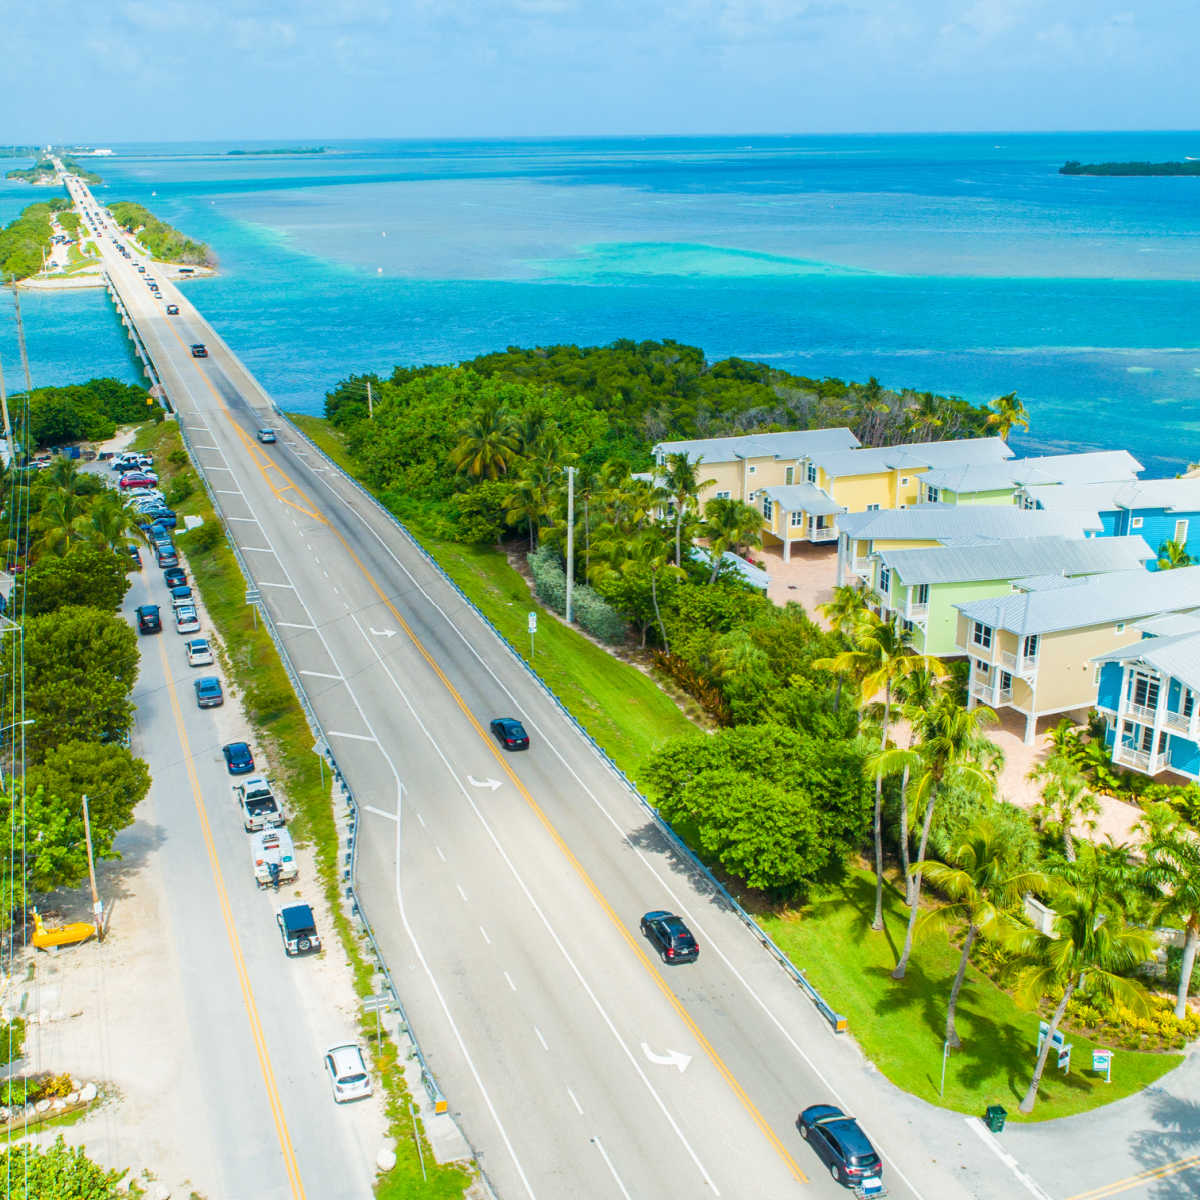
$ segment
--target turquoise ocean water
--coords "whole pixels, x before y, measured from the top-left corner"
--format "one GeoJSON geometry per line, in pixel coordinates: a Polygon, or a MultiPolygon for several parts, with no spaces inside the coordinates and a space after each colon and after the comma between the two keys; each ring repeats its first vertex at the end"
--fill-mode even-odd
{"type": "MultiPolygon", "coordinates": [[[[1200,157],[1200,134],[1136,134],[604,139],[502,142],[345,142],[318,156],[229,156],[236,143],[116,146],[113,158],[96,160],[105,200],[133,198],[217,251],[222,275],[188,285],[191,295],[284,407],[319,413],[325,389],[350,371],[463,358],[509,345],[670,337],[702,346],[714,358],[737,353],[799,372],[941,391],[979,401],[1016,389],[1035,421],[1022,448],[1128,447],[1156,474],[1200,457],[1200,179],[1089,179],[1057,175],[1062,161],[1200,157]]],[[[100,373],[137,378],[118,325],[101,293],[27,295],[23,302],[34,384],[75,381],[100,373]]],[[[10,390],[20,382],[8,293],[0,297],[0,353],[10,390]]],[[[0,221],[6,221],[39,192],[0,181],[0,221]]]]}

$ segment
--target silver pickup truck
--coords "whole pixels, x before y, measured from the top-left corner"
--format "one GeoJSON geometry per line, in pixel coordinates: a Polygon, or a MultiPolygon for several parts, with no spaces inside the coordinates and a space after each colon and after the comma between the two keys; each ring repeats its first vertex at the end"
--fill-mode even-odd
{"type": "Polygon", "coordinates": [[[248,832],[256,832],[267,828],[283,826],[287,820],[281,806],[273,794],[268,780],[259,776],[253,776],[233,785],[233,796],[241,811],[244,829],[248,832]]]}

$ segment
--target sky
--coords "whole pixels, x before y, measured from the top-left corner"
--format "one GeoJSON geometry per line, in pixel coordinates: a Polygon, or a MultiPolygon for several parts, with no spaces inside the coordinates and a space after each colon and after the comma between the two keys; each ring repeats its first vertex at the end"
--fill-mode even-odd
{"type": "Polygon", "coordinates": [[[1194,68],[1200,9],[1192,0],[684,0],[223,0],[94,0],[86,5],[0,0],[0,143],[174,141],[233,138],[510,137],[555,135],[1195,128],[1200,107],[1200,72],[1194,68]]]}

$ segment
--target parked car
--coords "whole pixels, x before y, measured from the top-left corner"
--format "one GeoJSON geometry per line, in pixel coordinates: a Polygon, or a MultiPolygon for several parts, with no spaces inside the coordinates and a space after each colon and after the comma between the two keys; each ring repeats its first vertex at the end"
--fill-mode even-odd
{"type": "Polygon", "coordinates": [[[836,1180],[846,1186],[862,1187],[865,1182],[880,1179],[882,1172],[881,1159],[855,1119],[833,1105],[814,1105],[801,1112],[797,1120],[797,1126],[801,1135],[811,1146],[836,1180]]]}
{"type": "Polygon", "coordinates": [[[139,548],[136,544],[130,544],[127,548],[129,555],[132,560],[140,570],[142,563],[141,556],[139,548]]]}
{"type": "Polygon", "coordinates": [[[168,589],[173,604],[177,604],[182,602],[193,603],[194,601],[192,590],[187,584],[174,586],[168,589]]]}
{"type": "Polygon", "coordinates": [[[215,707],[223,705],[223,693],[220,681],[217,677],[209,676],[197,679],[194,684],[198,707],[203,708],[215,707]]]}
{"type": "Polygon", "coordinates": [[[189,667],[194,667],[212,664],[214,660],[212,652],[206,639],[200,638],[194,638],[185,643],[185,651],[189,667]]]}
{"type": "Polygon", "coordinates": [[[280,884],[294,881],[298,875],[298,865],[295,858],[293,842],[290,833],[284,828],[270,828],[254,833],[250,842],[250,851],[253,873],[259,887],[273,886],[277,888],[280,884]]]}
{"type": "Polygon", "coordinates": [[[276,916],[286,954],[290,956],[319,951],[321,946],[311,907],[306,904],[293,904],[278,910],[276,916]]]}
{"type": "Polygon", "coordinates": [[[172,568],[177,567],[179,561],[177,552],[174,546],[169,544],[158,544],[156,548],[157,565],[161,568],[172,568]]]}
{"type": "Polygon", "coordinates": [[[505,749],[510,751],[525,750],[529,748],[529,738],[521,722],[514,718],[508,717],[493,719],[490,723],[491,732],[505,749]]]}
{"type": "Polygon", "coordinates": [[[166,315],[179,315],[179,308],[177,304],[169,303],[166,307],[166,315]]]}
{"type": "Polygon", "coordinates": [[[148,634],[161,632],[161,622],[159,606],[154,605],[143,605],[136,608],[136,616],[139,633],[148,634]]]}
{"type": "Polygon", "coordinates": [[[179,567],[173,567],[164,571],[164,583],[169,588],[183,585],[187,583],[187,575],[183,568],[179,567]]]}
{"type": "Polygon", "coordinates": [[[645,914],[641,919],[640,926],[642,934],[657,947],[660,956],[666,963],[694,962],[699,956],[699,948],[694,937],[681,918],[667,911],[657,910],[645,914]]]}
{"type": "Polygon", "coordinates": [[[190,348],[192,356],[195,358],[204,358],[208,356],[207,347],[203,344],[192,344],[190,348]]]}
{"type": "Polygon", "coordinates": [[[199,631],[200,623],[196,609],[192,604],[183,603],[175,606],[175,619],[177,632],[181,634],[193,633],[199,631]]]}
{"type": "Polygon", "coordinates": [[[271,827],[280,827],[286,824],[286,816],[274,795],[268,780],[259,776],[253,776],[240,783],[234,784],[232,788],[234,798],[241,812],[245,832],[254,832],[271,827]]]}
{"type": "Polygon", "coordinates": [[[270,428],[262,428],[257,431],[257,438],[260,443],[268,444],[277,442],[277,438],[274,430],[270,428]]]}
{"type": "Polygon", "coordinates": [[[222,750],[228,771],[232,775],[240,775],[252,772],[255,766],[251,750],[248,744],[244,742],[236,742],[223,745],[222,750]]]}
{"type": "Polygon", "coordinates": [[[341,1103],[371,1096],[372,1087],[359,1046],[353,1042],[330,1047],[325,1053],[324,1063],[331,1082],[335,1102],[341,1103]]]}
{"type": "Polygon", "coordinates": [[[146,489],[153,488],[157,483],[157,478],[138,471],[129,471],[121,476],[118,482],[118,486],[120,490],[146,489]]]}

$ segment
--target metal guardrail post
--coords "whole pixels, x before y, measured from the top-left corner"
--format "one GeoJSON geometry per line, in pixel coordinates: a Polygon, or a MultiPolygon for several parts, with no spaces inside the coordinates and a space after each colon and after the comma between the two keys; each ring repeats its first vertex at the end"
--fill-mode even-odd
{"type": "Polygon", "coordinates": [[[487,617],[399,519],[357,480],[352,477],[301,430],[276,405],[275,412],[283,422],[336,472],[349,483],[388,521],[392,524],[486,627],[491,630],[516,661],[586,740],[606,765],[633,795],[675,852],[706,879],[723,903],[733,911],[775,959],[779,965],[807,995],[835,1033],[847,1032],[849,1020],[833,1008],[807,978],[790,960],[712,872],[680,838],[633,782],[584,727],[517,649],[487,617]]]}

